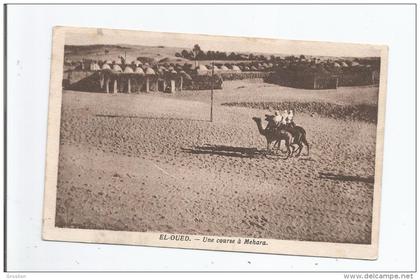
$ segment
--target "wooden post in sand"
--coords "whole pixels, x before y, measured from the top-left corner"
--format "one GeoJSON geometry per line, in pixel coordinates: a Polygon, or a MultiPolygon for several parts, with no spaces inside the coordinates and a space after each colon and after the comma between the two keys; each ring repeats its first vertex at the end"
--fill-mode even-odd
{"type": "Polygon", "coordinates": [[[131,93],[131,83],[130,78],[128,78],[127,83],[127,93],[131,93]]]}
{"type": "Polygon", "coordinates": [[[146,90],[147,94],[149,91],[149,78],[150,77],[146,76],[146,90]]]}
{"type": "Polygon", "coordinates": [[[110,80],[108,76],[105,81],[105,89],[106,93],[109,93],[109,88],[110,80]]]}
{"type": "Polygon", "coordinates": [[[100,72],[99,74],[100,80],[99,78],[100,82],[99,80],[100,84],[100,88],[103,89],[104,87],[104,73],[100,72]]]}
{"type": "Polygon", "coordinates": [[[183,86],[183,77],[181,74],[180,79],[180,87],[179,88],[180,92],[182,92],[183,86]]]}
{"type": "Polygon", "coordinates": [[[113,93],[117,93],[118,91],[118,84],[116,76],[114,80],[113,93]]]}
{"type": "Polygon", "coordinates": [[[137,93],[140,93],[142,88],[143,84],[142,78],[138,77],[136,81],[137,89],[137,93]]]}
{"type": "Polygon", "coordinates": [[[175,80],[171,79],[170,82],[170,93],[175,93],[175,80]]]}

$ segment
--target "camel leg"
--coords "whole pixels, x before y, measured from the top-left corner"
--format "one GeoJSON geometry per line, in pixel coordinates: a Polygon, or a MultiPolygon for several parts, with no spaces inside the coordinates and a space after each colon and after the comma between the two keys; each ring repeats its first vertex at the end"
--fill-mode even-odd
{"type": "MultiPolygon", "coordinates": [[[[279,148],[280,152],[284,154],[288,152],[286,148],[286,150],[282,149],[281,145],[282,141],[282,140],[279,141],[280,145],[279,143],[279,148]]],[[[285,147],[286,145],[286,139],[285,141],[285,147]]]]}
{"type": "Polygon", "coordinates": [[[292,153],[293,154],[296,152],[297,148],[296,148],[294,143],[292,141],[290,145],[292,153]]]}
{"type": "Polygon", "coordinates": [[[298,151],[296,155],[296,157],[299,157],[303,148],[303,144],[301,143],[296,144],[298,145],[298,150],[297,148],[298,151]]]}
{"type": "Polygon", "coordinates": [[[292,149],[291,155],[293,155],[298,149],[298,147],[296,147],[297,143],[296,143],[292,140],[291,142],[290,140],[290,145],[292,149]]]}
{"type": "Polygon", "coordinates": [[[299,149],[297,156],[301,156],[300,155],[303,149],[303,144],[305,145],[307,149],[307,153],[306,156],[309,156],[309,145],[305,138],[306,137],[302,137],[300,142],[296,143],[295,144],[299,146],[298,151],[299,149]]]}
{"type": "Polygon", "coordinates": [[[306,142],[306,138],[305,140],[304,138],[302,142],[306,145],[307,149],[307,156],[309,156],[309,145],[307,141],[306,142]]]}
{"type": "Polygon", "coordinates": [[[289,144],[287,147],[287,155],[286,159],[292,156],[293,155],[293,151],[291,151],[290,146],[289,144]]]}
{"type": "Polygon", "coordinates": [[[286,159],[290,157],[290,155],[291,157],[293,153],[290,148],[290,142],[287,138],[285,141],[285,143],[287,150],[288,154],[286,158],[286,159]]]}
{"type": "Polygon", "coordinates": [[[276,140],[274,143],[273,147],[275,155],[276,154],[278,154],[278,150],[280,145],[279,140],[276,140]]]}
{"type": "Polygon", "coordinates": [[[280,150],[282,153],[286,153],[281,150],[281,141],[283,140],[276,140],[274,146],[273,146],[276,150],[280,150]]]}
{"type": "Polygon", "coordinates": [[[283,140],[277,140],[276,142],[277,150],[279,150],[283,153],[285,153],[285,151],[281,150],[281,141],[283,140]]]}
{"type": "Polygon", "coordinates": [[[270,143],[267,138],[267,147],[266,156],[270,151],[270,143]]]}
{"type": "MultiPolygon", "coordinates": [[[[280,150],[283,154],[287,152],[287,149],[286,151],[281,149],[281,139],[280,141],[279,148],[280,150]]],[[[285,141],[286,143],[286,140],[285,141]]]]}
{"type": "Polygon", "coordinates": [[[267,154],[271,154],[275,153],[274,146],[275,146],[275,142],[273,146],[272,147],[273,141],[267,141],[267,154]]]}

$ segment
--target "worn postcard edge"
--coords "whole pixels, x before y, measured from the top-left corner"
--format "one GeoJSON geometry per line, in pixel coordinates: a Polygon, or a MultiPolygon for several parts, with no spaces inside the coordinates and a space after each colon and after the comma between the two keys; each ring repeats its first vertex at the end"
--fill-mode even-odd
{"type": "MultiPolygon", "coordinates": [[[[201,242],[204,235],[191,235],[171,234],[160,232],[141,232],[61,228],[55,226],[56,202],[56,188],[58,172],[60,125],[61,117],[62,88],[65,36],[67,32],[90,35],[117,34],[128,35],[134,32],[138,35],[157,34],[153,32],[92,28],[64,27],[54,27],[53,32],[48,122],[46,165],[42,239],[47,240],[132,245],[178,248],[211,250],[298,255],[349,258],[373,260],[378,258],[380,203],[382,177],[385,107],[388,66],[388,47],[381,45],[367,45],[342,43],[298,41],[293,41],[294,45],[302,44],[306,48],[319,48],[328,49],[332,47],[342,51],[342,56],[356,56],[352,54],[348,54],[347,50],[369,48],[374,48],[378,51],[378,55],[381,59],[378,110],[375,168],[375,175],[372,222],[371,244],[358,244],[266,239],[256,239],[249,237],[237,237],[207,236],[221,241],[225,239],[239,240],[252,239],[257,242],[265,242],[269,245],[261,245],[239,243],[229,244],[201,242]]],[[[254,40],[288,42],[292,41],[277,39],[218,36],[211,36],[215,41],[219,38],[245,41],[250,39],[254,40]]],[[[159,33],[163,36],[187,37],[191,38],[210,35],[182,34],[176,33],[159,33]]],[[[330,55],[327,50],[326,56],[330,55]]]]}

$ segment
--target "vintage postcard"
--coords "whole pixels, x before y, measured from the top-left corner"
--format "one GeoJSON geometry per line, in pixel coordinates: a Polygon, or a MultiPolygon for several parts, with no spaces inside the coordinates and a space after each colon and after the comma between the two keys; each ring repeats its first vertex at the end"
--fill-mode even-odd
{"type": "Polygon", "coordinates": [[[184,34],[88,28],[56,27],[53,31],[43,238],[47,240],[125,244],[214,250],[374,259],[378,257],[379,220],[388,50],[386,46],[184,34]]]}

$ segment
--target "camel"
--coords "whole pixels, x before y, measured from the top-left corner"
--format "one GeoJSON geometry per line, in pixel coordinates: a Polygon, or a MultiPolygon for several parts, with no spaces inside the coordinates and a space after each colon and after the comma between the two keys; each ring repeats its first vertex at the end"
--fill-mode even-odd
{"type": "MultiPolygon", "coordinates": [[[[293,136],[293,139],[291,143],[292,147],[294,146],[292,145],[298,145],[296,157],[300,156],[301,152],[303,148],[304,143],[307,148],[307,156],[309,156],[309,145],[306,138],[306,133],[305,129],[299,126],[294,126],[292,127],[284,125],[281,125],[280,129],[281,128],[285,130],[290,132],[293,136]]],[[[274,122],[273,117],[274,119],[274,116],[265,114],[266,118],[264,119],[269,122],[274,122]]],[[[281,141],[275,141],[277,142],[273,145],[276,146],[276,144],[279,149],[280,147],[281,141]]]]}
{"type": "Polygon", "coordinates": [[[262,126],[262,122],[261,118],[253,117],[252,119],[256,122],[259,132],[262,135],[266,138],[267,144],[267,151],[270,151],[270,146],[272,142],[284,140],[288,152],[287,157],[288,158],[293,155],[294,149],[293,152],[290,148],[293,139],[293,135],[288,131],[284,129],[279,129],[273,130],[265,128],[265,130],[262,126]]]}

